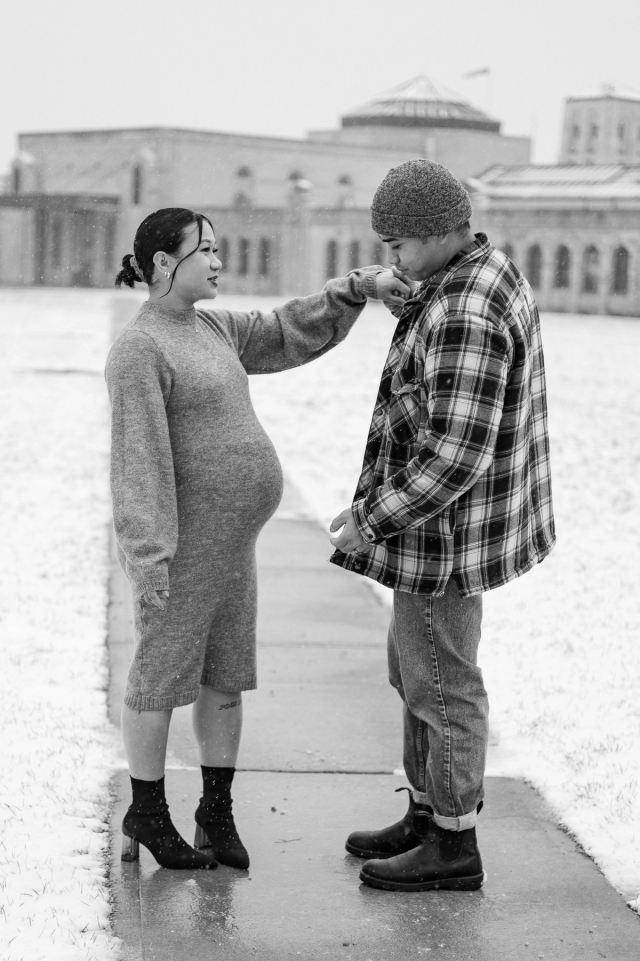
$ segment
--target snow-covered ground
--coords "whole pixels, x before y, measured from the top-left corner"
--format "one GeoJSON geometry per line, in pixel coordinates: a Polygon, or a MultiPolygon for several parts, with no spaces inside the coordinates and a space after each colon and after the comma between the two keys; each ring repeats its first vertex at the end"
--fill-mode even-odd
{"type": "MultiPolygon", "coordinates": [[[[105,649],[109,508],[107,483],[108,409],[102,369],[107,348],[111,292],[0,291],[2,417],[0,424],[2,554],[0,608],[3,668],[0,680],[0,807],[4,824],[0,857],[0,956],[3,961],[105,961],[118,953],[108,929],[107,850],[108,779],[114,762],[106,709],[105,649]]],[[[548,366],[558,546],[547,562],[514,584],[487,595],[482,661],[492,701],[492,728],[498,741],[489,772],[523,775],[540,789],[565,824],[629,901],[640,891],[640,660],[637,651],[640,618],[635,580],[640,572],[640,402],[636,369],[640,348],[640,320],[546,315],[543,324],[548,366]]],[[[348,505],[357,479],[371,411],[392,328],[391,317],[381,305],[370,305],[346,342],[321,360],[298,371],[251,379],[256,409],[277,447],[286,470],[322,524],[348,505]]],[[[220,306],[269,309],[272,299],[220,297],[220,306]]]]}
{"type": "Polygon", "coordinates": [[[106,711],[107,669],[105,651],[109,507],[107,469],[107,407],[102,372],[107,341],[109,296],[101,292],[43,291],[14,292],[0,290],[0,462],[3,468],[0,489],[0,584],[0,648],[3,656],[0,674],[0,958],[4,961],[103,961],[117,955],[117,946],[110,934],[106,852],[112,746],[106,711]]]}

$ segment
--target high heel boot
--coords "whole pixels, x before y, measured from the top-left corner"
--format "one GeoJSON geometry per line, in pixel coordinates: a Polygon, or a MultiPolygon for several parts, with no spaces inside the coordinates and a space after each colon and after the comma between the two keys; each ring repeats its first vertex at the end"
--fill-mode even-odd
{"type": "Polygon", "coordinates": [[[250,863],[248,853],[237,833],[232,811],[231,786],[236,768],[208,767],[202,765],[203,783],[203,795],[195,814],[196,828],[194,846],[199,849],[210,848],[220,863],[237,868],[247,869],[250,863]]]}
{"type": "Polygon", "coordinates": [[[133,801],[123,820],[122,827],[123,838],[122,861],[138,861],[140,844],[147,848],[161,866],[174,869],[212,869],[218,866],[214,858],[193,849],[180,835],[171,820],[168,806],[165,796],[164,777],[153,782],[132,778],[133,801]]]}

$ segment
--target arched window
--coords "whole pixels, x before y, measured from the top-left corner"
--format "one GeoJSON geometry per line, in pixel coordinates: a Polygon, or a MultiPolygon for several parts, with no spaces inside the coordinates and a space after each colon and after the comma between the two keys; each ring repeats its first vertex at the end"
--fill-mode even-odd
{"type": "Polygon", "coordinates": [[[271,245],[269,239],[262,237],[259,242],[258,265],[258,274],[264,277],[268,276],[269,272],[270,259],[271,255],[271,245]]]}
{"type": "Polygon", "coordinates": [[[514,249],[512,245],[508,241],[502,245],[502,250],[507,257],[511,260],[513,260],[514,254],[514,249]]]}
{"type": "MultiPolygon", "coordinates": [[[[63,258],[63,238],[64,224],[61,215],[56,215],[52,224],[51,247],[51,260],[53,269],[61,266],[63,258]]],[[[105,242],[105,250],[112,254],[111,247],[109,241],[111,236],[107,231],[107,236],[105,242]]],[[[111,266],[111,257],[107,258],[105,251],[105,266],[109,269],[111,266]]],[[[108,228],[112,220],[115,224],[115,218],[110,218],[107,224],[108,228]]]]}
{"type": "Polygon", "coordinates": [[[245,277],[249,272],[250,239],[246,238],[240,238],[239,243],[239,251],[238,274],[245,277]]]}
{"type": "Polygon", "coordinates": [[[600,257],[599,252],[595,246],[589,245],[584,251],[582,263],[582,282],[581,286],[584,293],[597,293],[599,284],[600,257]]]}
{"type": "Polygon", "coordinates": [[[349,251],[348,255],[349,269],[352,270],[356,269],[361,266],[360,259],[360,244],[358,240],[353,240],[349,245],[349,251]]]}
{"type": "Polygon", "coordinates": [[[343,207],[351,207],[354,203],[354,194],[352,178],[347,173],[338,178],[337,183],[338,187],[337,196],[337,205],[343,207]]]}
{"type": "Polygon", "coordinates": [[[229,241],[225,236],[218,241],[218,251],[217,256],[221,263],[222,264],[221,271],[225,272],[229,270],[229,254],[230,250],[229,245],[229,241]]]}
{"type": "Polygon", "coordinates": [[[325,273],[326,279],[332,279],[338,275],[338,244],[336,240],[332,239],[327,242],[326,251],[326,268],[325,273]]]}
{"type": "Polygon", "coordinates": [[[234,196],[234,205],[241,207],[251,206],[253,201],[253,173],[250,167],[246,166],[241,166],[236,171],[236,182],[237,190],[234,196]]]}
{"type": "Polygon", "coordinates": [[[535,244],[530,247],[527,252],[527,263],[526,276],[532,288],[539,289],[541,285],[542,261],[542,252],[539,245],[535,244]]]}
{"type": "Polygon", "coordinates": [[[571,256],[569,248],[565,245],[560,245],[556,250],[555,256],[554,273],[554,284],[557,289],[565,289],[570,287],[570,268],[571,256]]]}
{"type": "Polygon", "coordinates": [[[579,125],[574,123],[572,127],[572,131],[570,149],[571,152],[576,152],[580,138],[581,129],[579,125]]]}
{"type": "Polygon", "coordinates": [[[628,293],[629,267],[629,252],[626,247],[620,245],[615,250],[613,254],[612,269],[612,284],[611,289],[614,294],[624,294],[628,293]]]}
{"type": "Polygon", "coordinates": [[[142,165],[138,163],[133,166],[132,171],[132,180],[131,201],[133,205],[138,205],[142,202],[143,180],[143,172],[142,165]]]}

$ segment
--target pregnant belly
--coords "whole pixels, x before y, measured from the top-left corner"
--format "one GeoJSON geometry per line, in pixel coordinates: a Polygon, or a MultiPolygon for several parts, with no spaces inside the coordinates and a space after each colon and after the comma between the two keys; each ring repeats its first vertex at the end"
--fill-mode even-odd
{"type": "Polygon", "coordinates": [[[200,449],[191,464],[176,471],[177,479],[178,514],[180,538],[191,532],[197,536],[212,536],[219,540],[230,537],[242,541],[253,540],[278,507],[282,496],[283,482],[282,470],[274,447],[267,435],[262,432],[241,441],[218,445],[208,453],[200,449]]]}

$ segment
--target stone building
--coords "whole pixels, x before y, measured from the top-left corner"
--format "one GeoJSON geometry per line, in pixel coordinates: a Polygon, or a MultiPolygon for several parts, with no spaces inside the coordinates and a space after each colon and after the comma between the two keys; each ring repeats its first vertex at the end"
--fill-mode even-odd
{"type": "Polygon", "coordinates": [[[162,128],[33,133],[19,135],[19,151],[11,175],[11,194],[0,197],[0,283],[107,284],[123,254],[130,252],[135,228],[150,211],[165,206],[187,206],[208,214],[214,223],[226,273],[224,291],[262,294],[305,293],[320,288],[326,279],[357,265],[383,259],[370,225],[369,208],[374,191],[390,167],[417,156],[439,160],[463,178],[479,173],[491,164],[526,164],[531,156],[529,139],[502,135],[499,122],[424,76],[410,81],[343,115],[339,129],[312,132],[303,140],[162,128]],[[62,262],[54,250],[59,211],[52,209],[63,198],[78,198],[78,213],[94,208],[96,233],[108,229],[108,237],[86,246],[83,271],[73,266],[74,249],[70,243],[55,248],[64,251],[62,262]],[[40,251],[30,259],[25,252],[20,280],[14,267],[7,273],[6,239],[13,228],[2,229],[2,220],[32,217],[36,197],[46,225],[36,230],[37,242],[23,249],[40,251]],[[104,199],[111,203],[116,226],[102,221],[104,199]]]}
{"type": "Polygon", "coordinates": [[[113,281],[113,266],[115,261],[118,224],[118,199],[110,196],[91,195],[31,193],[0,195],[0,283],[7,285],[97,287],[110,285],[113,281]]]}
{"type": "Polygon", "coordinates": [[[505,251],[524,272],[534,289],[539,306],[545,310],[584,313],[640,315],[640,166],[602,165],[525,166],[508,168],[494,167],[472,182],[476,225],[488,233],[492,242],[505,251]]]}
{"type": "Polygon", "coordinates": [[[640,97],[605,84],[599,91],[591,91],[567,101],[562,132],[561,161],[558,165],[496,165],[469,181],[475,212],[475,226],[486,230],[494,244],[507,252],[524,272],[535,291],[539,305],[543,310],[640,316],[640,97]]]}
{"type": "Polygon", "coordinates": [[[502,135],[499,122],[427,77],[418,77],[344,114],[337,129],[311,131],[304,140],[163,128],[57,132],[21,134],[7,192],[0,195],[0,284],[109,286],[123,254],[130,251],[135,228],[149,212],[163,206],[188,206],[206,213],[214,224],[225,272],[224,291],[276,295],[318,290],[327,279],[364,263],[383,262],[384,253],[370,226],[369,206],[376,187],[389,168],[417,155],[442,162],[468,184],[474,198],[474,229],[486,229],[492,241],[510,253],[531,281],[541,307],[546,310],[640,315],[640,94],[607,84],[566,100],[558,165],[530,165],[530,140],[502,135]]]}
{"type": "Polygon", "coordinates": [[[566,100],[559,164],[595,164],[640,163],[640,94],[628,88],[603,83],[600,87],[588,90],[566,100]]]}

